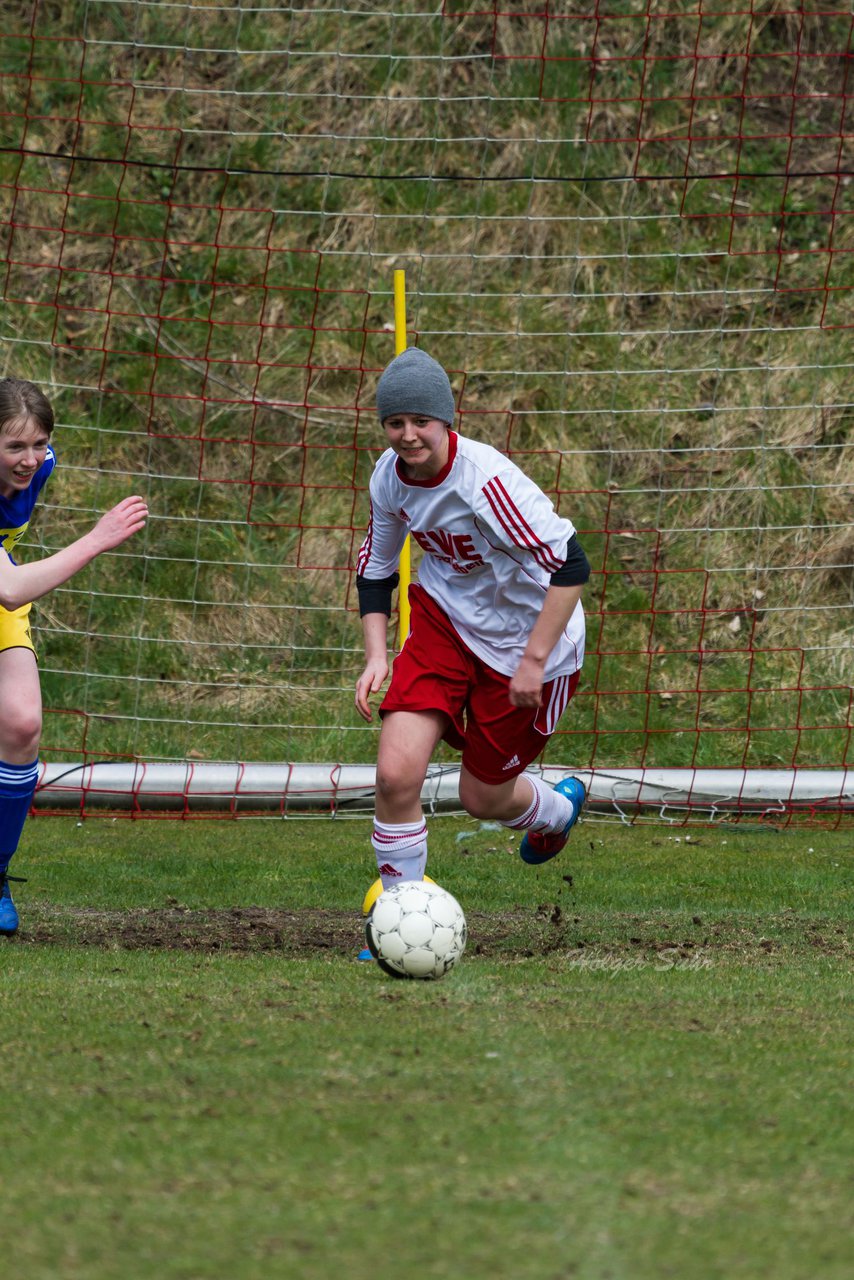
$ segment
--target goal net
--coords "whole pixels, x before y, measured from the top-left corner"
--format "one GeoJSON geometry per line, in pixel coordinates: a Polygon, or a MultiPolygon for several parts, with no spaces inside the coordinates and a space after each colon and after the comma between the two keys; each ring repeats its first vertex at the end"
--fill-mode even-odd
{"type": "MultiPolygon", "coordinates": [[[[854,268],[851,14],[763,0],[733,9],[727,3],[565,0],[516,7],[401,4],[170,3],[133,0],[8,0],[0,18],[0,318],[4,373],[37,380],[56,407],[58,466],[25,556],[56,549],[126,492],[143,492],[153,513],[146,531],[36,606],[46,710],[43,759],[94,804],[99,767],[176,768],[157,789],[189,813],[184,781],[209,764],[283,766],[278,811],[287,813],[302,764],[333,780],[375,757],[375,735],[352,707],[362,654],[352,569],[367,517],[367,477],[384,444],[372,403],[378,373],[394,354],[393,271],[406,270],[407,343],[424,347],[449,370],[459,405],[457,428],[511,455],[574,522],[594,570],[586,595],[588,653],[582,685],[543,765],[647,782],[675,769],[688,778],[684,813],[707,811],[690,778],[723,769],[736,778],[735,813],[764,807],[737,779],[783,773],[782,814],[799,808],[837,822],[850,810],[854,593],[852,344],[854,268]],[[801,778],[819,783],[799,802],[801,778]]],[[[37,799],[47,809],[63,788],[52,782],[37,799]]]]}

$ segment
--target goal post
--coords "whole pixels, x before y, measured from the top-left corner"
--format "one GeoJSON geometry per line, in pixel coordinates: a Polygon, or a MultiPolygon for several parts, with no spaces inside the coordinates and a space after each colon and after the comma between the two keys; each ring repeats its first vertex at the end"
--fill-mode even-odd
{"type": "MultiPolygon", "coordinates": [[[[426,348],[451,374],[461,429],[514,457],[575,525],[592,565],[584,680],[540,767],[587,775],[605,812],[661,816],[660,795],[675,796],[680,820],[760,813],[765,785],[769,811],[826,822],[850,821],[854,592],[852,333],[854,325],[851,14],[758,1],[749,7],[558,1],[548,6],[336,6],[150,4],[147,0],[13,0],[0,15],[0,315],[4,373],[35,379],[55,404],[57,467],[22,557],[53,551],[126,492],[143,492],[152,512],[145,533],[92,565],[34,608],[46,713],[37,813],[99,810],[188,816],[190,776],[274,768],[283,795],[257,811],[341,813],[341,771],[371,767],[377,742],[352,705],[362,652],[352,564],[367,522],[367,480],[383,443],[372,400],[398,335],[393,278],[406,271],[405,342],[426,348]],[[313,807],[298,784],[300,769],[325,771],[331,783],[313,807]],[[164,769],[161,807],[144,803],[138,777],[164,769]],[[105,783],[115,774],[128,783],[121,801],[105,783]]],[[[238,784],[219,806],[224,817],[249,812],[238,784]]],[[[435,765],[445,787],[457,764],[442,748],[435,765]]]]}
{"type": "MultiPolygon", "coordinates": [[[[398,636],[398,647],[402,648],[409,631],[410,621],[410,609],[408,591],[411,580],[411,543],[408,535],[402,548],[399,563],[398,636]]],[[[407,349],[406,299],[406,286],[405,271],[397,268],[394,272],[394,294],[395,356],[402,354],[407,349]]]]}

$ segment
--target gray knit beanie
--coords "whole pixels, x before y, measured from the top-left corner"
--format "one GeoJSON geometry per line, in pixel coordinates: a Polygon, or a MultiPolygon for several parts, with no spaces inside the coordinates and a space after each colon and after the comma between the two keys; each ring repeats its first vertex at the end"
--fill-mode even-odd
{"type": "Polygon", "coordinates": [[[455,416],[455,402],[449,379],[442,366],[421,349],[412,347],[402,352],[387,366],[380,378],[376,393],[376,403],[380,421],[398,413],[421,414],[452,424],[455,416]]]}

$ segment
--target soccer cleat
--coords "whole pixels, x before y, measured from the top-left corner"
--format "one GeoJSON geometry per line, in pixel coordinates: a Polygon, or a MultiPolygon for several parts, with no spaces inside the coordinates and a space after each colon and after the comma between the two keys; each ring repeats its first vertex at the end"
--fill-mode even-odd
{"type": "Polygon", "coordinates": [[[554,789],[558,793],[567,797],[573,804],[573,813],[561,832],[553,833],[536,833],[528,830],[520,843],[519,854],[523,861],[532,865],[539,865],[552,859],[563,849],[567,842],[571,830],[577,821],[586,798],[584,785],[576,778],[568,777],[557,783],[554,789]]]}
{"type": "Polygon", "coordinates": [[[0,873],[0,935],[12,936],[17,930],[19,925],[18,912],[12,899],[9,884],[10,880],[23,881],[21,877],[9,876],[5,873],[0,873]]]}
{"type": "Polygon", "coordinates": [[[357,960],[362,962],[366,961],[370,961],[374,958],[369,948],[365,947],[358,954],[356,958],[357,960]]]}

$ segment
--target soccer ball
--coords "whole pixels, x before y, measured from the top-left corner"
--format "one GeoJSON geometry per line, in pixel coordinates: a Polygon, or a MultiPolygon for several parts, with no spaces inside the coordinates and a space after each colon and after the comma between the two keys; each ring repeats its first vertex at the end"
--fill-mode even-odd
{"type": "Polygon", "coordinates": [[[385,890],[377,899],[366,920],[365,929],[367,945],[382,970],[390,976],[419,979],[437,979],[449,972],[464,953],[467,935],[466,920],[460,905],[452,895],[432,881],[407,881],[385,890]]]}

